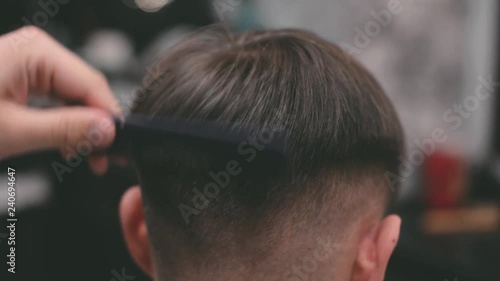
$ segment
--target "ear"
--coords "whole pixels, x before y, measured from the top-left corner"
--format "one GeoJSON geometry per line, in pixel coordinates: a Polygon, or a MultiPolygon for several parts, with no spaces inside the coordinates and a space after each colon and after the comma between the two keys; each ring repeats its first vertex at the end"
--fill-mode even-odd
{"type": "Polygon", "coordinates": [[[388,263],[390,257],[397,243],[399,236],[401,221],[400,217],[395,215],[388,216],[380,222],[374,225],[362,235],[359,245],[358,253],[355,262],[351,276],[351,281],[383,281],[388,263]]]}
{"type": "Polygon", "coordinates": [[[150,276],[154,276],[154,272],[152,254],[150,250],[150,243],[147,229],[144,214],[141,191],[139,186],[135,186],[128,189],[122,197],[120,204],[120,219],[125,240],[129,251],[132,257],[137,264],[144,272],[150,276]]]}

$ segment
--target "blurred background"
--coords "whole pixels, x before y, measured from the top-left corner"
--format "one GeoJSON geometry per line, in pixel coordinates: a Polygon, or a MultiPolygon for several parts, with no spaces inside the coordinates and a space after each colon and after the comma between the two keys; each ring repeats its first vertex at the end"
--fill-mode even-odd
{"type": "MultiPolygon", "coordinates": [[[[308,1],[290,0],[86,0],[12,0],[3,2],[0,12],[0,35],[28,24],[39,26],[106,75],[123,108],[128,110],[144,76],[153,71],[148,66],[167,48],[184,36],[200,27],[216,23],[223,23],[238,31],[260,28],[296,27],[311,30],[339,45],[371,70],[396,106],[406,132],[408,155],[402,156],[399,175],[388,175],[388,180],[403,184],[393,211],[404,217],[401,238],[388,270],[387,280],[411,281],[416,280],[498,280],[500,258],[500,99],[496,98],[498,91],[498,37],[500,30],[500,9],[498,1],[432,0],[312,0],[308,1]]],[[[0,161],[1,171],[11,167],[16,168],[17,206],[17,225],[16,280],[114,280],[123,270],[135,280],[148,280],[129,258],[121,235],[117,210],[120,197],[126,188],[137,182],[133,171],[113,166],[109,173],[101,177],[94,176],[85,165],[79,165],[59,179],[53,168],[53,162],[65,163],[57,152],[40,152],[0,161]]],[[[5,221],[7,213],[7,173],[0,173],[0,221],[5,221]]],[[[6,272],[6,229],[0,228],[0,277],[6,272]]],[[[47,106],[47,100],[30,100],[33,106],[47,106]]]]}

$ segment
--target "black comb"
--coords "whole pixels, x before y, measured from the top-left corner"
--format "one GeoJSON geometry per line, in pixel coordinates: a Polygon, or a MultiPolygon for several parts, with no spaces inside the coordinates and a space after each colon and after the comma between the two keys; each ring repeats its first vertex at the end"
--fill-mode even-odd
{"type": "MultiPolygon", "coordinates": [[[[114,143],[108,148],[107,153],[112,155],[127,156],[131,153],[131,149],[137,145],[147,145],[148,142],[154,142],[155,140],[168,138],[170,136],[179,138],[203,140],[236,147],[243,143],[249,143],[249,140],[256,136],[251,134],[249,129],[239,126],[238,129],[234,129],[231,123],[224,122],[202,121],[198,121],[168,118],[149,117],[137,115],[131,115],[123,119],[119,118],[114,118],[116,130],[116,135],[114,143]]],[[[284,134],[277,131],[272,131],[272,138],[266,139],[266,143],[261,144],[265,147],[260,152],[271,154],[286,159],[288,156],[284,134]]]]}

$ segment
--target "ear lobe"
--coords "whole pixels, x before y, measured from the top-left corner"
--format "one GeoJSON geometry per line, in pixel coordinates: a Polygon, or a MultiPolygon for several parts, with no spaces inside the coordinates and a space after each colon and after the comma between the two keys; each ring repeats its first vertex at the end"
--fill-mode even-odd
{"type": "Polygon", "coordinates": [[[383,281],[384,279],[385,271],[390,257],[397,243],[400,228],[401,220],[398,215],[390,215],[377,224],[372,226],[361,238],[356,259],[353,270],[351,280],[356,281],[383,281]]]}
{"type": "Polygon", "coordinates": [[[120,219],[125,240],[129,251],[134,260],[143,271],[150,276],[154,276],[154,272],[152,256],[150,249],[150,243],[146,224],[144,214],[141,191],[139,186],[135,186],[128,189],[122,197],[120,204],[120,219]]]}

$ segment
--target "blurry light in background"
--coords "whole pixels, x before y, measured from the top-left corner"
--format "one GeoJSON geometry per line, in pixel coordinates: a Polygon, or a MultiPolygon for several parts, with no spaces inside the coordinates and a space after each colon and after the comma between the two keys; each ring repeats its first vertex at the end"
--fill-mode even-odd
{"type": "Polygon", "coordinates": [[[133,47],[132,43],[125,33],[117,30],[103,30],[105,29],[94,32],[90,35],[80,52],[87,62],[91,63],[92,65],[105,72],[115,73],[120,71],[124,71],[133,56],[133,47]]]}
{"type": "Polygon", "coordinates": [[[135,0],[135,4],[142,10],[146,12],[156,12],[158,11],[166,5],[174,1],[172,0],[135,0]]]}

